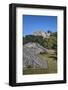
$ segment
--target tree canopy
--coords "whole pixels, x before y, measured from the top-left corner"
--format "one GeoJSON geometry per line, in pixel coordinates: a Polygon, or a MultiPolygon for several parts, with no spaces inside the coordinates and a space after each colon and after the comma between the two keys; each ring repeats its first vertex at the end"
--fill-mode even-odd
{"type": "Polygon", "coordinates": [[[44,38],[41,36],[28,35],[27,34],[24,38],[23,36],[23,44],[25,44],[29,42],[37,42],[38,43],[44,47],[50,49],[57,49],[57,32],[53,32],[53,34],[52,32],[49,38],[44,38]]]}

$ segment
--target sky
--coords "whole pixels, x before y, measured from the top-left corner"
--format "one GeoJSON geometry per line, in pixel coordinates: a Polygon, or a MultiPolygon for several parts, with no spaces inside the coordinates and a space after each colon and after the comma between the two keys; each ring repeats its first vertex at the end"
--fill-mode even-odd
{"type": "Polygon", "coordinates": [[[30,35],[34,32],[39,31],[43,31],[47,32],[49,30],[52,32],[56,32],[57,30],[57,16],[44,16],[30,15],[23,15],[22,18],[23,29],[22,29],[25,37],[25,35],[30,35]]]}

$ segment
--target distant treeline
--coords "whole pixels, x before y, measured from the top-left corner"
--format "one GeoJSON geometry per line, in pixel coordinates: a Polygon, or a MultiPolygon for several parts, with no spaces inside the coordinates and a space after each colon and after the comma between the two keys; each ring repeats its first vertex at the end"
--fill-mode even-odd
{"type": "Polygon", "coordinates": [[[44,47],[50,49],[57,49],[57,32],[53,32],[53,34],[52,32],[49,38],[44,38],[41,36],[28,35],[27,34],[24,38],[23,36],[23,44],[25,44],[29,42],[37,42],[38,43],[44,47]]]}

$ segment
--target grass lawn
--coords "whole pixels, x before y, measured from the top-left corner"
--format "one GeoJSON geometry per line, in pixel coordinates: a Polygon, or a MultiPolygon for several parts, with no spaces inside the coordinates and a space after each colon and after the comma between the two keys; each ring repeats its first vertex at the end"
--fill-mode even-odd
{"type": "Polygon", "coordinates": [[[57,60],[56,55],[54,50],[48,50],[48,53],[46,54],[39,54],[38,56],[43,60],[48,62],[48,68],[47,69],[43,69],[37,68],[38,69],[28,68],[23,70],[23,74],[25,75],[30,74],[44,74],[53,73],[57,73],[57,60]]]}
{"type": "Polygon", "coordinates": [[[48,73],[48,70],[46,69],[38,69],[40,68],[35,69],[31,68],[26,68],[28,69],[24,69],[23,73],[24,75],[27,74],[25,75],[30,74],[41,74],[48,73]]]}

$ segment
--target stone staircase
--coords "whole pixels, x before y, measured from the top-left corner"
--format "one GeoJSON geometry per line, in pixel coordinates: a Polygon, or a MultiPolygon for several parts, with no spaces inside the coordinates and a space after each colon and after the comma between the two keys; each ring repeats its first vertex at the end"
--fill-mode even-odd
{"type": "Polygon", "coordinates": [[[30,65],[34,68],[48,68],[48,66],[47,61],[43,62],[45,61],[40,59],[35,51],[35,48],[29,48],[24,46],[23,51],[23,55],[24,53],[23,58],[23,66],[26,67],[29,65],[30,65]]]}

